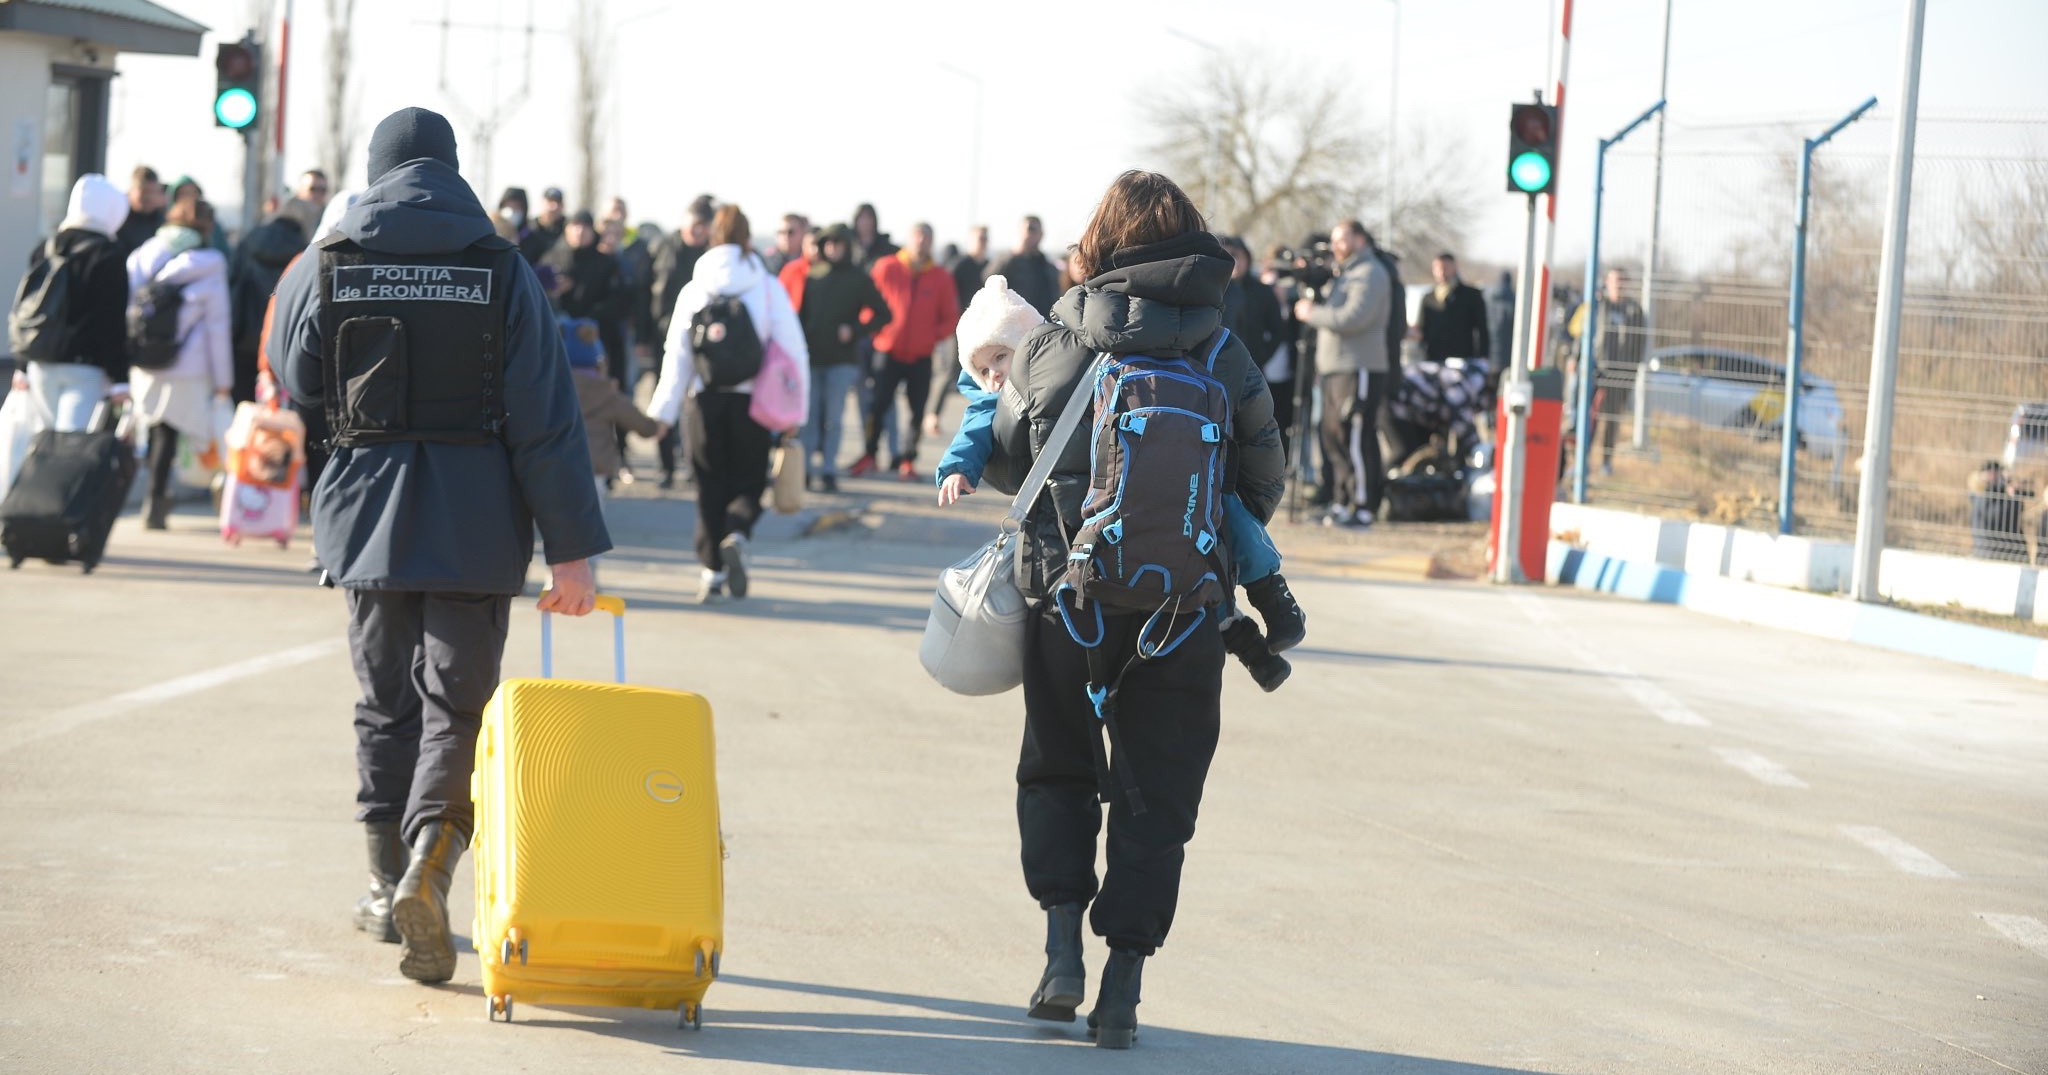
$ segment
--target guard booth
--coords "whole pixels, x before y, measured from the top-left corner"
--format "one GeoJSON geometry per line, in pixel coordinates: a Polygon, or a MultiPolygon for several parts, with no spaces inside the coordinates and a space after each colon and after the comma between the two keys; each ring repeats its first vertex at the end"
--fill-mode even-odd
{"type": "MultiPolygon", "coordinates": [[[[206,27],[148,0],[0,0],[0,136],[5,138],[7,174],[0,182],[0,294],[10,303],[27,265],[30,248],[63,219],[71,187],[84,174],[109,171],[106,158],[110,87],[121,52],[198,57],[206,27]]],[[[13,362],[4,334],[0,334],[0,373],[12,373],[13,362]]],[[[117,162],[117,173],[108,178],[125,189],[129,162],[117,162]]]]}

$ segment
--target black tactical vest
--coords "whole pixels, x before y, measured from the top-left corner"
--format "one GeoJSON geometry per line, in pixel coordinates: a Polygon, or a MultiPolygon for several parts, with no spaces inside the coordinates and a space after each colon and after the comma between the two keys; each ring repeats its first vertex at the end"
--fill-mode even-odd
{"type": "Polygon", "coordinates": [[[474,444],[491,443],[501,432],[504,420],[503,377],[509,295],[518,258],[516,246],[493,234],[453,254],[400,255],[366,251],[342,234],[319,241],[320,329],[325,346],[324,387],[332,447],[348,447],[404,441],[474,444]]]}

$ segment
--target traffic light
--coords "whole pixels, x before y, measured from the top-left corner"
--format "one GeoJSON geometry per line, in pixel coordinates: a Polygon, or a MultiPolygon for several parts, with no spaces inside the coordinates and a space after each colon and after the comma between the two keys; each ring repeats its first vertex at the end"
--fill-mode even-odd
{"type": "Polygon", "coordinates": [[[259,119],[262,74],[258,47],[250,39],[235,43],[220,43],[217,48],[216,63],[217,80],[212,112],[216,126],[240,131],[251,126],[259,119]]]}
{"type": "Polygon", "coordinates": [[[1554,189],[1557,154],[1557,111],[1555,107],[1539,103],[1520,103],[1512,106],[1506,187],[1509,192],[1533,195],[1550,193],[1554,189]]]}

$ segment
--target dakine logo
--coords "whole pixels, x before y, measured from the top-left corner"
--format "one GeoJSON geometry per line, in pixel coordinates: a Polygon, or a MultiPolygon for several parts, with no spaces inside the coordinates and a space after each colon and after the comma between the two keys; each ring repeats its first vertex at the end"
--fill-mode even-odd
{"type": "Polygon", "coordinates": [[[680,777],[670,770],[656,770],[648,773],[645,778],[644,785],[647,794],[657,802],[667,804],[678,802],[684,794],[684,786],[680,777]]]}
{"type": "Polygon", "coordinates": [[[1183,537],[1192,537],[1194,533],[1194,515],[1197,508],[1200,474],[1191,474],[1186,509],[1183,520],[1183,537]]]}
{"type": "Polygon", "coordinates": [[[333,302],[415,301],[455,302],[488,305],[491,292],[491,272],[487,269],[463,267],[403,265],[372,265],[368,266],[338,266],[333,270],[333,302]]]}

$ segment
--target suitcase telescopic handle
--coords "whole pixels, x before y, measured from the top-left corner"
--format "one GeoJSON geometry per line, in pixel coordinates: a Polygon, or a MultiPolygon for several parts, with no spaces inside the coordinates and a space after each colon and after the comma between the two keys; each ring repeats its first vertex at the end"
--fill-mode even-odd
{"type": "MultiPolygon", "coordinates": [[[[626,680],[624,619],[626,604],[623,597],[601,594],[595,597],[594,611],[610,613],[614,618],[615,662],[615,675],[617,683],[624,684],[626,680]]],[[[543,610],[541,624],[542,678],[552,678],[552,644],[551,613],[543,610]]],[[[544,590],[542,594],[544,599],[549,591],[544,590]]]]}

